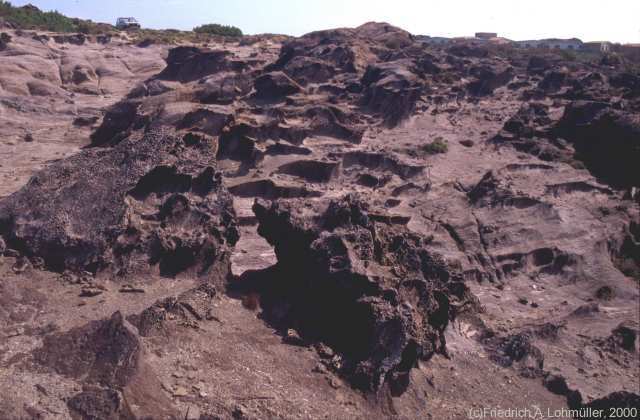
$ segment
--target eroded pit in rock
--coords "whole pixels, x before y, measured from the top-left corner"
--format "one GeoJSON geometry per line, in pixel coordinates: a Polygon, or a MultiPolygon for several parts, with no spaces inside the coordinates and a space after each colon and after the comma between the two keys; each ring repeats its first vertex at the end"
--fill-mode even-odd
{"type": "Polygon", "coordinates": [[[302,160],[300,161],[294,161],[283,165],[278,168],[278,173],[286,174],[302,178],[310,182],[328,182],[339,174],[340,168],[340,164],[337,162],[329,162],[309,160],[302,160]]]}
{"type": "Polygon", "coordinates": [[[640,185],[640,173],[637,169],[637,163],[640,159],[640,118],[635,114],[616,109],[607,103],[588,101],[574,101],[567,106],[562,118],[555,127],[555,134],[568,140],[575,146],[577,158],[582,161],[597,176],[615,186],[622,187],[640,185]]]}
{"type": "Polygon", "coordinates": [[[416,176],[424,171],[425,166],[406,163],[394,156],[383,153],[357,151],[355,152],[348,152],[343,155],[343,160],[342,165],[346,168],[353,166],[359,166],[374,170],[379,170],[391,172],[403,178],[410,178],[416,176]]]}
{"type": "Polygon", "coordinates": [[[285,185],[277,184],[273,181],[269,179],[264,179],[242,183],[229,187],[229,190],[234,196],[247,198],[248,197],[258,197],[267,199],[288,198],[311,197],[318,197],[322,195],[321,192],[308,189],[304,187],[293,185],[285,185]]]}

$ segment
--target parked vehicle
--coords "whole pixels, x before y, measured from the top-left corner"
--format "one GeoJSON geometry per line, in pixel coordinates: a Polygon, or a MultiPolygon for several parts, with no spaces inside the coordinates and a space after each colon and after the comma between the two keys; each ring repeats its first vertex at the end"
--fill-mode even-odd
{"type": "Polygon", "coordinates": [[[141,25],[139,23],[135,18],[131,17],[120,17],[119,19],[118,17],[116,24],[116,28],[120,29],[121,30],[136,29],[140,29],[141,25]]]}

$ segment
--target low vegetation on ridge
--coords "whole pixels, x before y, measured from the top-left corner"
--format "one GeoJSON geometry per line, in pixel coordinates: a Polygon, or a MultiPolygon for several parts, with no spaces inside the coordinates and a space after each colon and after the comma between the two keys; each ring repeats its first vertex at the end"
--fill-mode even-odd
{"type": "Polygon", "coordinates": [[[0,0],[0,21],[4,21],[18,29],[37,29],[58,32],[76,32],[88,34],[97,33],[103,33],[114,29],[112,25],[75,18],[70,18],[56,11],[51,11],[45,12],[32,5],[28,5],[21,7],[13,6],[9,1],[0,0]]]}
{"type": "MultiPolygon", "coordinates": [[[[22,7],[14,6],[8,1],[0,0],[0,23],[5,22],[16,29],[31,30],[39,30],[66,33],[96,34],[113,33],[117,31],[113,25],[105,23],[99,23],[88,20],[68,17],[56,11],[42,11],[37,7],[30,4],[22,7]]],[[[173,44],[181,42],[205,42],[211,37],[231,37],[235,38],[243,36],[242,30],[234,26],[216,24],[212,23],[199,26],[190,31],[183,31],[172,29],[155,30],[151,29],[142,29],[129,31],[135,41],[149,43],[162,43],[173,44]]]]}
{"type": "Polygon", "coordinates": [[[222,25],[213,23],[215,24],[207,24],[196,27],[192,30],[196,33],[201,34],[205,34],[225,36],[238,37],[243,35],[242,30],[234,26],[222,25]]]}

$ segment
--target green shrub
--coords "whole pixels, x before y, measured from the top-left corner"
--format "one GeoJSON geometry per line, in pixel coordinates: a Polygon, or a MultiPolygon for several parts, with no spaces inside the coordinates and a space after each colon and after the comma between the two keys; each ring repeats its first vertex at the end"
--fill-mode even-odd
{"type": "Polygon", "coordinates": [[[84,34],[90,34],[92,33],[92,29],[90,24],[86,22],[79,22],[77,25],[77,31],[84,34]]]}
{"type": "Polygon", "coordinates": [[[242,31],[238,27],[216,24],[206,24],[194,28],[193,31],[200,34],[205,34],[225,36],[235,37],[239,37],[243,35],[242,31]]]}
{"type": "Polygon", "coordinates": [[[427,153],[432,155],[436,154],[445,153],[448,151],[448,145],[446,141],[444,141],[442,137],[437,137],[433,142],[426,144],[422,146],[422,150],[427,153]]]}
{"type": "Polygon", "coordinates": [[[87,20],[69,18],[56,11],[44,12],[34,7],[14,7],[10,2],[6,1],[0,0],[0,18],[14,25],[19,29],[35,29],[56,32],[79,32],[87,34],[92,33],[96,33],[104,27],[110,25],[99,25],[87,20]]]}

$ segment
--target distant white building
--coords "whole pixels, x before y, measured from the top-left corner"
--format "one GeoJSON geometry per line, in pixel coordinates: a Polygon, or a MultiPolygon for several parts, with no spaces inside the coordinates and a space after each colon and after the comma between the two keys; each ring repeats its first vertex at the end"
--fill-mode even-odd
{"type": "Polygon", "coordinates": [[[588,42],[584,43],[583,48],[588,51],[606,53],[610,52],[612,44],[610,42],[604,41],[595,41],[591,42],[588,42]]]}
{"type": "Polygon", "coordinates": [[[516,46],[523,48],[546,48],[550,49],[573,50],[578,50],[582,49],[584,45],[582,41],[576,38],[568,39],[553,39],[532,40],[518,41],[514,42],[516,46]]]}

